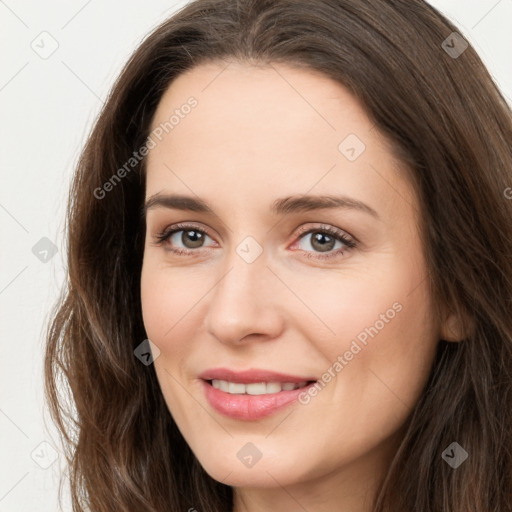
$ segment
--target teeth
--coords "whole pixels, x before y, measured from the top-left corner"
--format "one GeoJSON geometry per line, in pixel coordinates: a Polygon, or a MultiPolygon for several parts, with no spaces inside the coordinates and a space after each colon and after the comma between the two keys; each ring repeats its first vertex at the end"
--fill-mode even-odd
{"type": "MultiPolygon", "coordinates": [[[[263,392],[260,394],[271,393],[275,393],[279,392],[283,390],[290,390],[295,389],[296,385],[292,383],[285,383],[281,384],[276,382],[270,382],[265,385],[264,383],[258,385],[263,387],[263,392]]],[[[252,384],[247,387],[247,391],[249,394],[253,394],[249,388],[251,386],[255,386],[252,384]]]]}
{"type": "Polygon", "coordinates": [[[231,394],[240,394],[259,395],[277,393],[281,391],[287,391],[297,389],[306,385],[306,381],[297,384],[293,383],[263,382],[246,384],[229,382],[224,380],[213,379],[212,382],[212,387],[231,394]]]}
{"type": "Polygon", "coordinates": [[[228,392],[232,394],[238,394],[245,393],[245,386],[244,384],[228,382],[228,392]]]}

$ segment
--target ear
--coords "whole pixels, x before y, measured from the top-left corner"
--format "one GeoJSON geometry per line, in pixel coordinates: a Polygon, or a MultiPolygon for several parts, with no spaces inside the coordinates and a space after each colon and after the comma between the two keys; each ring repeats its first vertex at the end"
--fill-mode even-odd
{"type": "Polygon", "coordinates": [[[450,342],[459,342],[467,338],[470,332],[474,327],[473,322],[466,319],[466,328],[464,328],[464,323],[461,315],[454,312],[450,311],[445,317],[441,325],[440,334],[440,339],[450,342]]]}

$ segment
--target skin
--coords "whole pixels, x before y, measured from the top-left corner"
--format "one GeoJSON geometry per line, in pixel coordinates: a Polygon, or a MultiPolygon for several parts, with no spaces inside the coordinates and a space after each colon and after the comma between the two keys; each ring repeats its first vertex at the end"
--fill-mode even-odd
{"type": "MultiPolygon", "coordinates": [[[[165,401],[182,434],[209,476],[234,488],[235,511],[370,511],[370,502],[397,449],[405,421],[426,383],[439,339],[458,341],[452,314],[435,321],[427,284],[427,266],[418,234],[418,200],[385,141],[356,100],[344,87],[319,73],[282,64],[261,65],[234,62],[202,64],[179,76],[162,96],[152,123],[153,130],[193,95],[199,103],[148,153],[146,199],[161,193],[177,193],[204,199],[216,215],[158,207],[147,210],[147,229],[141,281],[143,317],[148,338],[161,350],[153,363],[165,401]],[[198,375],[207,368],[226,367],[241,370],[257,368],[320,378],[357,337],[397,303],[402,307],[363,347],[306,406],[297,403],[256,422],[227,418],[211,408],[204,395],[198,375]],[[276,198],[305,193],[317,195],[342,194],[364,202],[377,212],[378,218],[357,209],[341,208],[273,215],[269,208],[276,198]],[[357,246],[325,261],[312,233],[297,237],[299,227],[319,228],[332,225],[359,242],[357,246]],[[180,232],[161,246],[156,243],[156,235],[175,224],[184,221],[208,232],[202,246],[180,232]],[[367,147],[355,161],[348,160],[338,147],[348,134],[355,134],[367,147]],[[264,251],[250,264],[235,249],[248,235],[254,238],[264,251]],[[245,467],[236,454],[249,441],[263,454],[254,467],[245,467]],[[193,254],[176,256],[168,248],[188,248],[193,254]]],[[[337,241],[331,254],[346,245],[337,241]]]]}

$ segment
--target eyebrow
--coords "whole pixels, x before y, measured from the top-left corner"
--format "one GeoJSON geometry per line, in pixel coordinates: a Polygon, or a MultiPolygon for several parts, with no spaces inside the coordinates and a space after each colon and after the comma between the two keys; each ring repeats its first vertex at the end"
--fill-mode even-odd
{"type": "MultiPolygon", "coordinates": [[[[295,195],[276,199],[272,204],[270,210],[273,215],[284,215],[290,213],[312,211],[324,209],[354,209],[369,214],[377,219],[380,219],[379,215],[376,210],[363,202],[347,196],[319,195],[295,195]]],[[[199,198],[189,196],[173,194],[163,194],[157,193],[148,199],[142,209],[142,215],[144,219],[149,210],[156,208],[164,208],[206,213],[215,215],[215,212],[209,207],[207,203],[199,198]]]]}

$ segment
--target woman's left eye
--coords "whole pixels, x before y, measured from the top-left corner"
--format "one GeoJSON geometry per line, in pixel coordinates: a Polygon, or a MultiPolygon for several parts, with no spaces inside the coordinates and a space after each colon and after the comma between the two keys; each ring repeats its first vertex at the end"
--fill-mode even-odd
{"type": "MultiPolygon", "coordinates": [[[[336,228],[329,226],[320,226],[322,227],[312,228],[298,233],[298,241],[292,245],[302,245],[300,248],[303,252],[309,253],[308,258],[326,259],[331,257],[340,256],[357,245],[356,241],[351,237],[336,228]],[[304,245],[311,247],[314,251],[308,251],[304,245]],[[334,250],[337,243],[342,246],[334,250]],[[315,235],[310,237],[307,235],[315,235]]],[[[181,255],[191,255],[197,249],[203,248],[206,239],[213,240],[206,231],[197,227],[189,225],[175,225],[155,236],[156,245],[161,245],[166,244],[171,252],[181,255]],[[178,246],[181,242],[182,246],[178,246]]]]}
{"type": "MultiPolygon", "coordinates": [[[[319,228],[313,228],[306,231],[301,234],[297,243],[300,244],[306,241],[305,245],[313,248],[319,251],[315,256],[308,254],[307,258],[316,257],[314,258],[324,259],[343,255],[348,250],[355,248],[357,244],[354,239],[338,229],[328,226],[324,226],[319,228]],[[339,245],[338,249],[334,251],[337,242],[339,245]]],[[[310,252],[302,247],[300,249],[310,252]]]]}

